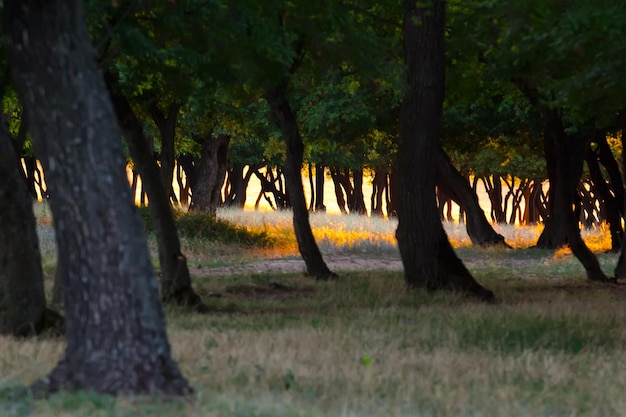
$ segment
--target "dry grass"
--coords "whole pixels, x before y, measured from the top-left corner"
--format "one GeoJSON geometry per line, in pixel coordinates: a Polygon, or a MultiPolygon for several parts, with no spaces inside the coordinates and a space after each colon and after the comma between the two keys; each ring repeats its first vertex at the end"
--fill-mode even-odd
{"type": "MultiPolygon", "coordinates": [[[[48,401],[14,403],[0,398],[0,416],[356,416],[619,416],[626,410],[626,366],[622,365],[626,343],[626,289],[621,285],[603,285],[584,282],[580,266],[570,255],[532,249],[524,250],[483,249],[470,248],[459,225],[446,225],[449,234],[475,276],[498,294],[499,305],[483,305],[452,294],[407,293],[400,273],[380,271],[343,273],[339,282],[316,283],[298,274],[249,275],[217,278],[195,277],[200,293],[223,293],[223,297],[206,299],[223,313],[200,316],[169,308],[167,314],[173,354],[197,392],[193,397],[183,402],[146,399],[112,399],[89,394],[56,396],[48,401]],[[226,290],[235,286],[250,285],[265,287],[275,281],[297,290],[292,297],[256,296],[226,290]]],[[[314,215],[311,220],[326,253],[394,253],[394,223],[377,219],[314,215]]],[[[0,386],[29,382],[50,370],[63,352],[62,340],[23,341],[0,337],[0,386]]],[[[220,216],[256,230],[263,229],[284,239],[292,221],[287,213],[220,212],[220,216]]],[[[187,254],[192,262],[240,262],[256,257],[248,249],[225,247],[215,243],[195,242],[197,253],[187,254]],[[211,247],[213,261],[200,252],[211,247]]],[[[538,229],[499,229],[515,247],[524,248],[533,245],[538,229]]],[[[609,240],[602,229],[584,238],[602,250],[609,240]]],[[[616,255],[600,255],[603,267],[612,268],[616,255]]],[[[294,254],[280,251],[278,257],[294,254]]]]}
{"type": "MultiPolygon", "coordinates": [[[[65,396],[31,405],[32,415],[96,416],[293,416],[570,416],[616,416],[625,409],[626,367],[621,366],[626,335],[626,311],[622,308],[626,297],[625,291],[595,286],[580,288],[565,280],[534,282],[512,280],[489,283],[502,295],[502,304],[489,307],[451,295],[407,294],[397,273],[354,273],[337,283],[316,284],[313,297],[289,300],[230,298],[231,313],[196,317],[168,309],[169,333],[174,355],[198,393],[186,402],[162,404],[148,399],[107,400],[93,395],[65,396]]],[[[31,381],[52,367],[62,351],[62,341],[17,341],[6,337],[0,340],[2,384],[31,381]]],[[[309,287],[313,284],[298,276],[267,277],[257,277],[257,283],[276,279],[295,287],[309,287]]]]}

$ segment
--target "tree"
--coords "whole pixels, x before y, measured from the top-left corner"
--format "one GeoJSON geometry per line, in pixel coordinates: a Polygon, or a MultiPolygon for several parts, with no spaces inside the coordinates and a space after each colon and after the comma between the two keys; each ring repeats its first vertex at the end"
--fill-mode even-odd
{"type": "Polygon", "coordinates": [[[410,288],[443,289],[465,292],[484,300],[493,300],[493,293],[478,284],[455,253],[442,226],[436,204],[435,191],[435,163],[441,131],[444,90],[445,66],[444,44],[445,0],[418,2],[411,0],[404,0],[404,57],[407,68],[407,90],[402,104],[400,141],[396,167],[398,176],[397,183],[397,201],[398,226],[396,234],[404,268],[405,280],[410,288]]]}
{"type": "Polygon", "coordinates": [[[153,158],[152,150],[144,133],[143,123],[138,119],[126,97],[120,91],[113,74],[106,72],[105,77],[108,90],[122,130],[136,169],[141,176],[149,201],[148,207],[156,235],[161,273],[161,294],[164,302],[195,308],[199,312],[207,312],[207,307],[191,286],[191,279],[186,258],[181,251],[180,242],[167,192],[160,179],[158,166],[153,158]]]}
{"type": "Polygon", "coordinates": [[[37,396],[63,389],[91,389],[103,393],[136,393],[182,395],[191,391],[170,354],[162,308],[141,222],[131,196],[125,172],[125,160],[121,145],[120,131],[95,58],[84,16],[83,2],[55,0],[45,2],[31,1],[3,1],[2,26],[7,53],[17,91],[24,105],[36,152],[43,164],[51,195],[50,204],[54,220],[58,251],[57,268],[61,278],[65,310],[67,343],[64,355],[49,375],[35,383],[32,388],[37,396]]]}
{"type": "Polygon", "coordinates": [[[32,209],[32,197],[29,193],[18,163],[18,158],[6,127],[4,117],[0,115],[0,333],[7,333],[22,336],[38,334],[45,328],[46,304],[43,281],[43,275],[36,231],[36,222],[32,209]]]}

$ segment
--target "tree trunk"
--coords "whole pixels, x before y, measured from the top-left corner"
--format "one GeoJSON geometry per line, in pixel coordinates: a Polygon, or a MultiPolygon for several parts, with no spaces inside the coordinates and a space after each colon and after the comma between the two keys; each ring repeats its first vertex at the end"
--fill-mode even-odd
{"type": "Polygon", "coordinates": [[[43,277],[35,219],[32,209],[32,199],[18,163],[18,157],[12,145],[12,141],[6,128],[4,117],[0,113],[0,266],[0,333],[21,336],[32,336],[40,333],[46,328],[46,302],[44,292],[43,277]]]}
{"type": "Polygon", "coordinates": [[[473,244],[483,246],[502,245],[508,247],[503,236],[497,233],[487,219],[484,212],[480,206],[475,192],[470,186],[465,177],[456,169],[443,149],[439,146],[436,152],[436,164],[437,175],[436,184],[455,200],[463,209],[466,214],[466,226],[467,232],[473,244]]]}
{"type": "Polygon", "coordinates": [[[49,375],[31,386],[35,396],[44,396],[61,389],[91,389],[100,393],[134,393],[183,395],[191,391],[171,356],[157,284],[140,219],[132,200],[125,170],[126,163],[121,144],[119,128],[99,69],[96,64],[83,9],[83,2],[76,0],[25,1],[5,0],[2,16],[5,46],[12,69],[16,89],[26,110],[35,150],[44,167],[51,196],[50,205],[53,214],[58,250],[58,272],[61,278],[66,318],[66,346],[64,355],[49,375]]]}
{"type": "Polygon", "coordinates": [[[159,108],[157,104],[153,103],[149,109],[150,114],[153,120],[159,129],[161,140],[161,147],[160,160],[161,164],[160,169],[161,180],[164,188],[168,196],[168,203],[170,198],[176,200],[172,185],[175,162],[175,158],[174,145],[176,133],[176,125],[180,108],[180,104],[176,103],[172,103],[168,108],[167,115],[159,108]]]}
{"type": "Polygon", "coordinates": [[[225,178],[228,147],[230,142],[230,136],[226,135],[221,135],[214,137],[210,134],[202,139],[198,138],[193,139],[202,146],[200,161],[196,167],[197,179],[193,192],[190,210],[195,211],[215,214],[222,202],[221,197],[221,191],[225,178]]]}
{"type": "Polygon", "coordinates": [[[250,179],[254,172],[258,171],[261,166],[255,165],[250,165],[244,175],[245,166],[241,164],[234,164],[228,171],[229,187],[228,194],[225,199],[224,204],[227,207],[235,207],[244,209],[247,196],[247,188],[250,179]]]}
{"type": "Polygon", "coordinates": [[[620,205],[618,201],[611,191],[607,183],[602,174],[599,163],[599,157],[597,153],[592,151],[590,146],[587,151],[585,159],[589,169],[591,180],[601,205],[603,205],[606,213],[606,220],[608,224],[611,236],[611,251],[617,253],[621,248],[622,240],[623,236],[622,221],[620,205]]]}
{"type": "Polygon", "coordinates": [[[568,244],[574,254],[586,270],[588,280],[607,281],[607,277],[602,271],[595,255],[591,252],[582,239],[578,225],[578,219],[571,205],[577,206],[576,189],[581,177],[584,157],[590,141],[580,137],[569,135],[565,132],[561,119],[555,111],[543,108],[543,112],[545,123],[545,135],[544,140],[546,152],[546,159],[552,159],[548,163],[550,179],[550,215],[546,222],[546,226],[538,240],[537,247],[544,247],[555,248],[568,244]]]}
{"type": "Polygon", "coordinates": [[[341,175],[338,170],[331,167],[330,170],[331,178],[333,182],[336,199],[339,209],[342,214],[347,214],[346,201],[344,197],[344,193],[342,189],[341,179],[341,175]]]}
{"type": "Polygon", "coordinates": [[[140,175],[149,199],[148,207],[156,236],[161,274],[161,295],[164,302],[190,307],[199,312],[206,312],[208,308],[193,289],[186,257],[182,254],[177,229],[167,195],[160,179],[159,169],[152,156],[152,150],[144,134],[142,122],[136,117],[130,104],[118,89],[114,74],[107,73],[105,77],[110,96],[129,149],[131,156],[140,175]]]}
{"type": "Polygon", "coordinates": [[[324,195],[325,173],[325,166],[320,163],[315,163],[315,187],[316,191],[315,206],[315,212],[326,212],[326,207],[324,204],[324,195]]]}
{"type": "Polygon", "coordinates": [[[435,193],[435,164],[441,131],[444,85],[444,25],[445,1],[441,0],[425,3],[417,3],[413,0],[404,0],[404,47],[408,89],[402,104],[400,142],[397,157],[397,211],[399,223],[396,233],[407,284],[412,288],[419,287],[431,290],[444,289],[463,292],[485,300],[493,300],[493,293],[477,283],[454,252],[444,231],[438,212],[435,193]]]}
{"type": "Polygon", "coordinates": [[[363,168],[352,170],[354,185],[352,197],[351,197],[353,202],[352,207],[351,213],[354,213],[362,215],[367,215],[367,209],[364,201],[363,188],[363,168]]]}
{"type": "Polygon", "coordinates": [[[336,274],[330,271],[325,262],[314,238],[309,221],[309,215],[306,204],[302,181],[301,172],[303,159],[304,145],[298,129],[296,119],[286,97],[287,80],[284,80],[277,85],[265,90],[265,97],[269,104],[273,120],[280,129],[287,146],[286,159],[284,165],[284,171],[287,190],[293,211],[293,221],[295,233],[300,253],[305,262],[308,274],[314,276],[318,279],[336,278],[336,274]]]}
{"type": "MultiPolygon", "coordinates": [[[[622,110],[622,129],[621,134],[622,156],[621,162],[622,182],[622,199],[621,201],[623,213],[626,213],[626,192],[626,154],[625,150],[626,142],[626,129],[623,128],[626,126],[626,115],[622,110]]],[[[626,245],[622,244],[622,245],[618,262],[614,270],[614,275],[615,279],[621,279],[626,278],[626,245]]]]}
{"type": "Polygon", "coordinates": [[[386,168],[380,168],[376,170],[372,183],[371,208],[371,212],[370,210],[372,216],[376,215],[384,218],[383,206],[384,194],[388,188],[388,172],[386,168]]]}

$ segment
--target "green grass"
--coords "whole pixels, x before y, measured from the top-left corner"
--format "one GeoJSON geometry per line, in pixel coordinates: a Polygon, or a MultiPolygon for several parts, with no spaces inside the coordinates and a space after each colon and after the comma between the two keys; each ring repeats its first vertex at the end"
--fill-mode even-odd
{"type": "MultiPolygon", "coordinates": [[[[607,285],[585,282],[582,268],[570,254],[533,249],[515,250],[469,248],[463,245],[457,250],[477,279],[496,293],[500,303],[488,306],[455,294],[406,291],[400,271],[341,271],[338,282],[316,282],[298,273],[256,273],[214,277],[208,269],[191,267],[195,286],[215,312],[208,315],[196,315],[167,306],[168,331],[174,356],[196,392],[185,400],[143,398],[114,398],[88,393],[55,395],[48,401],[13,400],[0,394],[0,416],[308,416],[547,416],[619,416],[626,410],[626,368],[623,364],[626,345],[626,289],[621,285],[607,285]]],[[[27,384],[48,373],[64,350],[62,339],[18,340],[0,336],[0,387],[27,384]]],[[[183,246],[195,249],[188,255],[191,265],[229,265],[267,256],[268,248],[243,245],[239,242],[219,243],[200,238],[183,238],[183,246]]],[[[361,227],[372,228],[371,243],[353,251],[340,247],[325,254],[346,253],[369,257],[398,257],[390,248],[377,252],[375,241],[383,232],[373,223],[361,227]]],[[[609,274],[618,256],[599,254],[602,266],[609,274]]],[[[362,236],[358,225],[344,226],[347,234],[362,236]]],[[[278,228],[266,213],[265,224],[270,235],[278,228]]],[[[330,235],[325,244],[332,246],[342,238],[330,235]]]]}

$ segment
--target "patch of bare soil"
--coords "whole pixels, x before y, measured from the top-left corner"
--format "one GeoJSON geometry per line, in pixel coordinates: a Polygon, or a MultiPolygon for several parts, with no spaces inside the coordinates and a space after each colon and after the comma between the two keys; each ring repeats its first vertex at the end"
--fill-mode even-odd
{"type": "MultiPolygon", "coordinates": [[[[306,273],[305,262],[301,259],[269,259],[267,260],[257,261],[244,264],[219,267],[198,267],[192,268],[192,273],[197,276],[221,276],[272,273],[306,273]]],[[[325,256],[324,258],[329,268],[334,271],[355,271],[386,270],[401,271],[403,267],[400,259],[390,258],[365,258],[357,256],[325,256]]]]}

